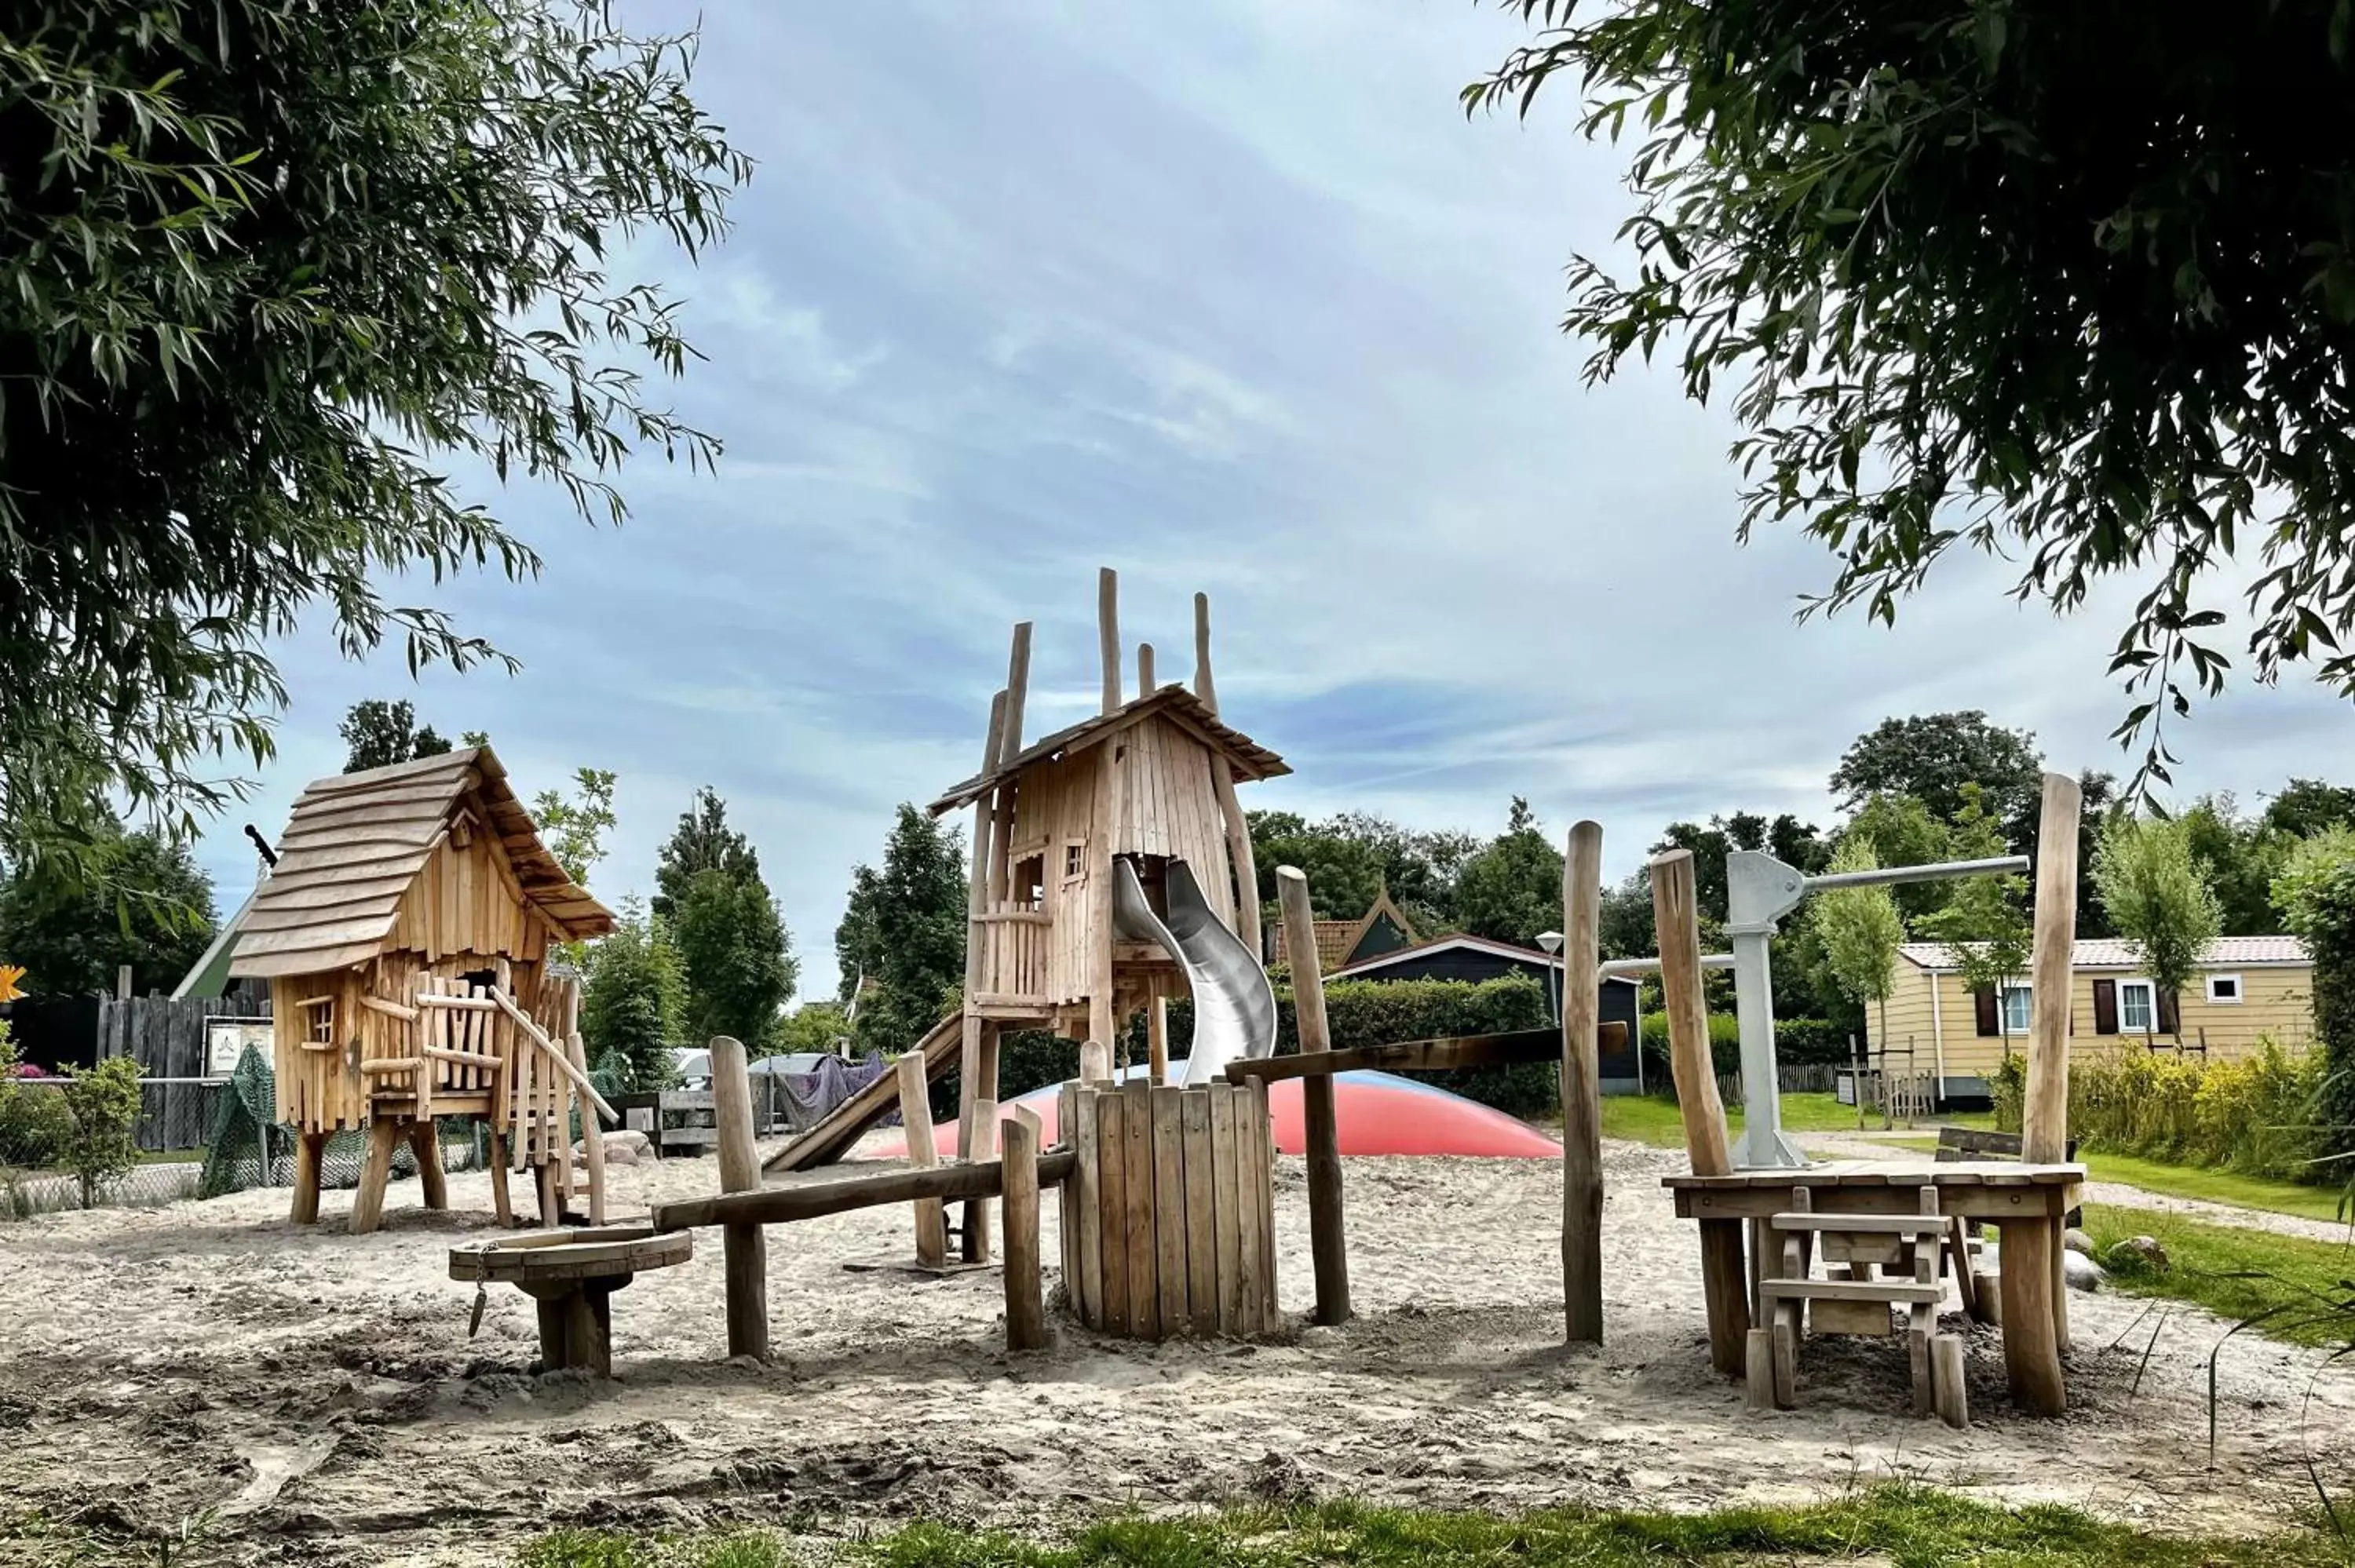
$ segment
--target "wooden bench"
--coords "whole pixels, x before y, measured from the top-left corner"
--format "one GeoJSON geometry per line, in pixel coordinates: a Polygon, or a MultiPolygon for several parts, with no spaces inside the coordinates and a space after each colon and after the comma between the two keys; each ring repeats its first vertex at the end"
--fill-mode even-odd
{"type": "Polygon", "coordinates": [[[1934,1413],[1956,1428],[1968,1425],[1960,1339],[1936,1332],[1937,1310],[1945,1297],[1945,1239],[1956,1217],[1943,1213],[1935,1185],[1917,1189],[1915,1214],[1816,1212],[1810,1189],[1798,1184],[1791,1190],[1789,1210],[1771,1214],[1757,1228],[1759,1328],[1750,1330],[1746,1344],[1747,1400],[1753,1408],[1791,1408],[1795,1403],[1798,1344],[1806,1331],[1886,1337],[1893,1332],[1891,1306],[1905,1308],[1913,1410],[1920,1417],[1934,1413]],[[1842,1266],[1848,1277],[1816,1277],[1811,1274],[1811,1243],[1820,1246],[1827,1263],[1842,1266]],[[1875,1270],[1883,1265],[1904,1270],[1910,1277],[1875,1278],[1875,1270]]]}

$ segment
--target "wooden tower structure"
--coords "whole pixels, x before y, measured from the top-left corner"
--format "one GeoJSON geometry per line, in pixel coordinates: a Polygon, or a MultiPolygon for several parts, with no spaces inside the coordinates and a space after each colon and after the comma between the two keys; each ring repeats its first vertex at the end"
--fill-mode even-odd
{"type": "Polygon", "coordinates": [[[396,1146],[413,1150],[429,1208],[444,1203],[436,1118],[487,1122],[496,1203],[508,1222],[507,1160],[534,1171],[542,1223],[555,1224],[570,1185],[570,1114],[581,1105],[592,1219],[602,1222],[602,1150],[590,1107],[615,1118],[588,1081],[577,1024],[578,980],[550,961],[554,946],[612,931],[614,916],[570,879],[545,845],[487,746],[318,780],[298,797],[274,868],[256,894],[238,935],[229,973],[271,980],[277,1116],[299,1134],[293,1219],[316,1221],[322,1150],[336,1130],[365,1130],[368,1149],[350,1223],[355,1234],[376,1228],[396,1146]]]}
{"type": "MultiPolygon", "coordinates": [[[[1185,969],[1156,943],[1124,939],[1115,926],[1115,867],[1126,863],[1156,911],[1167,919],[1170,866],[1182,862],[1209,914],[1256,956],[1261,938],[1257,875],[1236,785],[1289,772],[1282,758],[1221,721],[1210,665],[1208,596],[1196,595],[1194,685],[1156,683],[1151,644],[1137,647],[1137,692],[1127,694],[1118,627],[1116,576],[1109,567],[1100,572],[1098,607],[1103,695],[1097,715],[1028,744],[1022,737],[1033,629],[1028,621],[1014,628],[1007,685],[993,702],[982,769],[931,803],[933,815],[974,809],[967,959],[962,1025],[960,1151],[967,1159],[989,1159],[996,1120],[997,1036],[1003,1028],[1043,1028],[1107,1047],[1139,1009],[1150,1009],[1156,1066],[1167,1064],[1163,1003],[1187,988],[1185,969]]],[[[987,1255],[976,1204],[967,1211],[964,1250],[969,1257],[987,1255]]]]}

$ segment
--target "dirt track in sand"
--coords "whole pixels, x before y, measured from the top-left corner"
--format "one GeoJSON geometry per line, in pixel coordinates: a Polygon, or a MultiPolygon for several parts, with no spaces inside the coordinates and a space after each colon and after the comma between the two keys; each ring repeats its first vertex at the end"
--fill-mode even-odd
{"type": "MultiPolygon", "coordinates": [[[[2226,1326],[2190,1309],[2170,1314],[2143,1372],[2143,1302],[2074,1297],[2070,1414],[2055,1422],[2012,1415],[1991,1330],[1976,1330],[1969,1359],[1975,1429],[1961,1435],[1906,1417],[1902,1351],[1891,1342],[1811,1341],[1802,1364],[1802,1410],[1757,1417],[1706,1367],[1693,1240],[1657,1185],[1673,1156],[1613,1145],[1606,1214],[1608,1347],[1572,1352],[1559,1344],[1559,1169],[1550,1162],[1351,1159],[1346,1167],[1358,1323],[1261,1345],[1127,1345],[1065,1328],[1054,1351],[1006,1355],[994,1272],[927,1278],[844,1267],[907,1256],[912,1231],[904,1211],[855,1213],[770,1232],[774,1366],[726,1362],[716,1236],[687,1266],[644,1277],[614,1299],[618,1382],[531,1376],[534,1324],[526,1298],[496,1287],[479,1339],[465,1337],[472,1287],[447,1278],[445,1249],[488,1234],[486,1179],[453,1177],[450,1213],[419,1211],[415,1183],[395,1185],[384,1231],[360,1239],[339,1233],[348,1196],[329,1195],[325,1226],[288,1227],[281,1192],[152,1210],[65,1214],[0,1228],[0,1311],[13,1351],[0,1369],[0,1429],[11,1502],[129,1534],[169,1533],[209,1510],[207,1552],[237,1562],[474,1563],[504,1559],[524,1534],[561,1524],[786,1523],[822,1533],[915,1514],[1033,1526],[1102,1509],[1335,1494],[1431,1506],[1515,1509],[1572,1501],[1674,1507],[1819,1496],[1862,1478],[1906,1473],[2006,1500],[2058,1500],[2165,1528],[2250,1531],[2275,1526],[2312,1494],[2303,1455],[2355,1486],[2355,1373],[2245,1334],[2225,1346],[2217,1467],[2207,1467],[2204,1360],[2226,1326]]],[[[1277,1178],[1282,1299],[1296,1314],[1311,1296],[1299,1161],[1284,1160],[1277,1178]]],[[[710,1189],[712,1166],[690,1161],[616,1172],[616,1215],[710,1189]]],[[[45,1561],[40,1542],[0,1536],[0,1563],[45,1561]]]]}

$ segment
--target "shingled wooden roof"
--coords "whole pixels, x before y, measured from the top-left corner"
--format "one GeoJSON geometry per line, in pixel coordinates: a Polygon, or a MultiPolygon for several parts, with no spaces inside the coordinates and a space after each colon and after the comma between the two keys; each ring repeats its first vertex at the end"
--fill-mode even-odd
{"type": "Polygon", "coordinates": [[[280,858],[244,914],[229,973],[258,978],[329,970],[373,958],[394,928],[403,897],[462,808],[499,840],[526,902],[537,906],[567,939],[605,935],[616,925],[613,914],[571,880],[542,842],[494,753],[486,746],[317,780],[299,796],[279,848],[280,858]]]}
{"type": "Polygon", "coordinates": [[[1270,779],[1292,772],[1278,755],[1221,722],[1209,705],[1182,685],[1168,684],[1108,713],[1097,715],[1032,743],[1005,765],[958,783],[929,806],[934,816],[971,804],[1006,779],[1043,760],[1081,752],[1140,722],[1156,715],[1177,724],[1228,759],[1236,782],[1270,779]]]}

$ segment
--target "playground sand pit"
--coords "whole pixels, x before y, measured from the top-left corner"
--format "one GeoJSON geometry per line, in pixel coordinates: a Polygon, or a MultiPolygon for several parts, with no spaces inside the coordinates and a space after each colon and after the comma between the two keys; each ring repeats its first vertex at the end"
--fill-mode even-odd
{"type": "MultiPolygon", "coordinates": [[[[689,1264],[644,1276],[613,1299],[615,1382],[531,1374],[536,1328],[527,1298],[494,1286],[478,1338],[466,1337],[473,1287],[446,1277],[449,1245],[491,1236],[485,1177],[453,1176],[449,1213],[421,1212],[415,1182],[395,1183],[378,1234],[342,1234],[349,1193],[328,1194],[320,1228],[290,1228],[282,1190],[155,1209],[69,1213],[0,1227],[0,1314],[12,1341],[0,1371],[7,1505],[131,1540],[197,1531],[203,1555],[238,1562],[489,1563],[532,1532],[566,1524],[658,1529],[759,1522],[824,1537],[916,1515],[1044,1529],[1103,1510],[1339,1496],[1413,1505],[1515,1510],[1570,1502],[1679,1508],[1818,1497],[1870,1478],[1911,1476],[2008,1501],[2061,1501],[2158,1528],[2249,1532],[2275,1526],[2313,1495],[2306,1454],[2338,1490],[2355,1479],[2355,1372],[2322,1370],[2319,1355],[2240,1335],[2224,1347],[2215,1467],[2208,1467],[2205,1360],[2226,1325],[2178,1308],[2144,1362],[2143,1302],[2074,1295],[2068,1415],[2046,1422],[2011,1414],[1993,1331],[1972,1332],[1968,1433],[1907,1416],[1902,1343],[1813,1340],[1803,1354],[1800,1411],[1758,1416],[1707,1366],[1694,1236],[1657,1185],[1676,1157],[1616,1144],[1608,1151],[1606,1348],[1572,1351],[1560,1344],[1559,1167],[1548,1161],[1353,1158],[1346,1167],[1355,1324],[1263,1344],[1127,1344],[1062,1326],[1055,1351],[1009,1358],[994,1270],[928,1277],[846,1266],[904,1262],[913,1230],[904,1209],[853,1213],[768,1232],[773,1365],[725,1361],[719,1245],[707,1231],[689,1264]]],[[[1287,1158],[1277,1173],[1281,1299],[1295,1319],[1312,1298],[1302,1166],[1287,1158]]],[[[613,1171],[615,1218],[714,1187],[709,1160],[613,1171]]],[[[43,1562],[44,1542],[0,1528],[0,1562],[43,1562]]],[[[1043,1255],[1059,1255],[1050,1202],[1043,1255]]]]}

